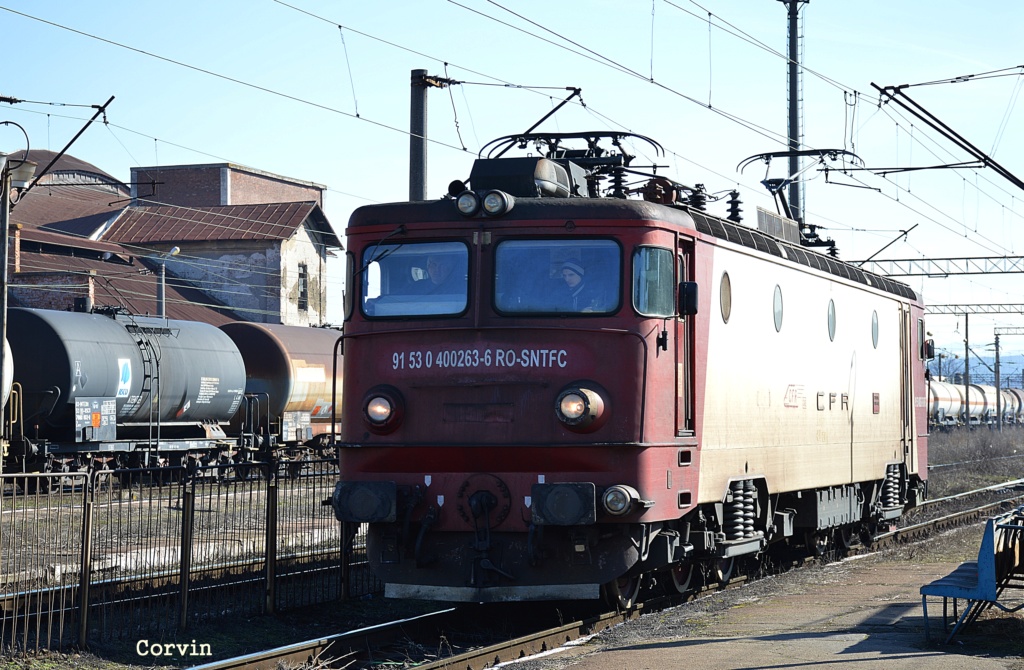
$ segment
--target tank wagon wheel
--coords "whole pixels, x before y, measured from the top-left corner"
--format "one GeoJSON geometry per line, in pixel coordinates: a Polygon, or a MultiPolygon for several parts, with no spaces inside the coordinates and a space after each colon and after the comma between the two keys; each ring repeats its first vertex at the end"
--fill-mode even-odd
{"type": "Polygon", "coordinates": [[[39,494],[44,495],[50,493],[51,483],[51,479],[48,477],[27,477],[25,480],[24,489],[25,493],[31,495],[35,495],[39,494]]]}
{"type": "Polygon", "coordinates": [[[620,577],[606,584],[602,589],[605,601],[609,605],[624,610],[632,609],[636,604],[643,582],[643,575],[639,576],[626,576],[620,577]]]}
{"type": "Polygon", "coordinates": [[[255,462],[248,460],[237,460],[232,464],[232,469],[234,473],[234,478],[239,481],[244,481],[254,477],[260,479],[262,475],[260,466],[255,462]]]}
{"type": "Polygon", "coordinates": [[[677,594],[685,594],[695,588],[696,584],[694,578],[696,571],[696,563],[692,562],[680,563],[669,568],[670,582],[672,587],[677,594]]]}
{"type": "Polygon", "coordinates": [[[721,558],[714,561],[711,567],[711,578],[721,586],[727,585],[732,578],[735,571],[736,562],[734,557],[732,558],[721,558]]]}

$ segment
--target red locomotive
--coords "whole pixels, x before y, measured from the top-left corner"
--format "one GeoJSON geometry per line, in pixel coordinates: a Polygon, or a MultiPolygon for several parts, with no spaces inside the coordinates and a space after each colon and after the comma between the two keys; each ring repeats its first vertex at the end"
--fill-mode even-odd
{"type": "Polygon", "coordinates": [[[686,590],[695,574],[720,582],[728,580],[738,559],[757,556],[782,543],[820,548],[850,541],[890,522],[923,498],[926,488],[927,435],[923,306],[910,288],[703,210],[701,192],[631,167],[624,133],[530,134],[502,139],[494,147],[537,145],[541,157],[477,159],[467,186],[456,181],[444,200],[363,206],[350,219],[344,362],[344,398],[339,447],[342,478],[332,498],[336,514],[352,530],[368,523],[367,552],[388,596],[458,601],[493,601],[598,598],[602,593],[628,607],[648,574],[686,590]],[[630,188],[630,175],[644,175],[645,185],[630,188]],[[566,148],[580,138],[587,148],[566,148]]]}

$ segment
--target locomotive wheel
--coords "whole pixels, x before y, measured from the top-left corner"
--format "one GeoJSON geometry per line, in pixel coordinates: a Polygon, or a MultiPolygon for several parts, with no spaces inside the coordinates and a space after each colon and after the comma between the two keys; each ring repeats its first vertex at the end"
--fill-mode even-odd
{"type": "Polygon", "coordinates": [[[689,592],[694,581],[693,579],[696,568],[696,564],[691,562],[681,564],[672,566],[669,570],[672,585],[676,593],[683,594],[689,592]]]}
{"type": "Polygon", "coordinates": [[[714,561],[711,573],[712,578],[721,586],[727,585],[733,576],[735,569],[735,558],[722,558],[714,561]]]}
{"type": "Polygon", "coordinates": [[[840,527],[836,532],[836,541],[841,554],[845,556],[849,554],[852,549],[859,544],[860,537],[855,526],[851,524],[840,527]]]}
{"type": "Polygon", "coordinates": [[[806,535],[806,545],[815,557],[827,557],[830,552],[834,550],[834,545],[832,535],[826,532],[815,532],[809,531],[806,535]]]}
{"type": "Polygon", "coordinates": [[[629,576],[627,577],[620,577],[606,584],[602,589],[605,600],[607,604],[624,610],[632,609],[635,605],[643,582],[642,576],[629,576]]]}

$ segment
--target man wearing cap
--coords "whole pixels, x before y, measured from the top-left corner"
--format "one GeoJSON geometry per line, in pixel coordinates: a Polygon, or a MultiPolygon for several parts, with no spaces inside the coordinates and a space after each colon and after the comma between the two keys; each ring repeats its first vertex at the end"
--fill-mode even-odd
{"type": "Polygon", "coordinates": [[[572,260],[564,262],[561,267],[561,275],[568,291],[567,307],[573,311],[593,311],[596,305],[597,297],[588,287],[585,280],[585,269],[579,262],[572,260]]]}

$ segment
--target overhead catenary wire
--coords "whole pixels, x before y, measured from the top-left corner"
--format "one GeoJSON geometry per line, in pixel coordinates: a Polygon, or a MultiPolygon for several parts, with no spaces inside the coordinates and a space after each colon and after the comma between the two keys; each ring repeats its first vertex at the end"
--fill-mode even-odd
{"type": "MultiPolygon", "coordinates": [[[[703,23],[703,20],[707,20],[706,18],[701,16],[700,18],[702,21],[703,23]]],[[[406,48],[408,47],[403,47],[400,45],[395,45],[399,47],[397,48],[406,48]]],[[[454,149],[454,146],[450,145],[452,149],[453,147],[454,149]]],[[[285,3],[279,3],[282,4],[287,4],[285,3]]],[[[677,155],[680,153],[676,152],[677,155]]],[[[698,4],[697,6],[699,6],[698,4]]],[[[349,195],[351,195],[350,193],[349,195]]]]}
{"type": "MultiPolygon", "coordinates": [[[[581,46],[576,42],[567,38],[563,38],[570,43],[586,50],[595,56],[590,57],[599,59],[599,62],[605,63],[617,70],[631,75],[646,80],[643,76],[609,58],[603,56],[599,53],[581,46]]],[[[742,126],[750,128],[748,122],[722,110],[709,108],[728,119],[732,120],[742,126]]],[[[703,104],[691,97],[673,90],[669,87],[663,85],[656,81],[649,82],[650,83],[663,89],[677,94],[688,100],[704,107],[703,104]]],[[[503,24],[505,23],[479,11],[467,8],[476,13],[496,21],[503,24]]],[[[979,246],[987,251],[994,253],[999,253],[997,250],[985,245],[979,244],[979,246]]],[[[847,90],[840,84],[831,79],[826,78],[829,83],[838,87],[843,90],[847,90]]],[[[552,34],[561,36],[556,32],[546,27],[540,26],[544,30],[552,34]]],[[[771,132],[767,135],[770,139],[774,139],[782,143],[781,136],[771,137],[771,132]]],[[[905,206],[905,204],[900,202],[898,197],[894,198],[890,196],[886,196],[891,200],[905,206]]],[[[488,0],[489,3],[498,7],[506,9],[493,0],[488,0]]],[[[461,7],[465,7],[454,0],[447,0],[451,3],[461,7]]],[[[520,16],[519,14],[511,10],[506,10],[504,10],[516,16],[520,16]]],[[[529,19],[524,19],[532,25],[538,25],[537,23],[529,19]]],[[[926,215],[922,215],[929,220],[937,222],[934,218],[926,215]]],[[[522,31],[522,29],[512,27],[532,36],[532,34],[527,31],[522,31]]],[[[780,54],[779,55],[788,61],[788,57],[780,54]]],[[[549,41],[544,38],[538,37],[544,41],[549,41]]],[[[894,184],[898,189],[900,188],[898,184],[894,184]]],[[[993,244],[1000,246],[996,243],[989,240],[993,244]]],[[[864,184],[861,180],[860,184],[864,184]]],[[[909,208],[914,212],[913,208],[909,208]]],[[[694,13],[693,16],[697,16],[694,13]]]]}
{"type": "MultiPolygon", "coordinates": [[[[322,110],[366,122],[378,127],[409,136],[409,132],[388,124],[309,100],[246,81],[138,48],[22,12],[0,5],[0,9],[13,14],[121,48],[226,81],[322,110]]],[[[461,151],[459,147],[431,138],[426,138],[426,141],[442,146],[461,151]]]]}

